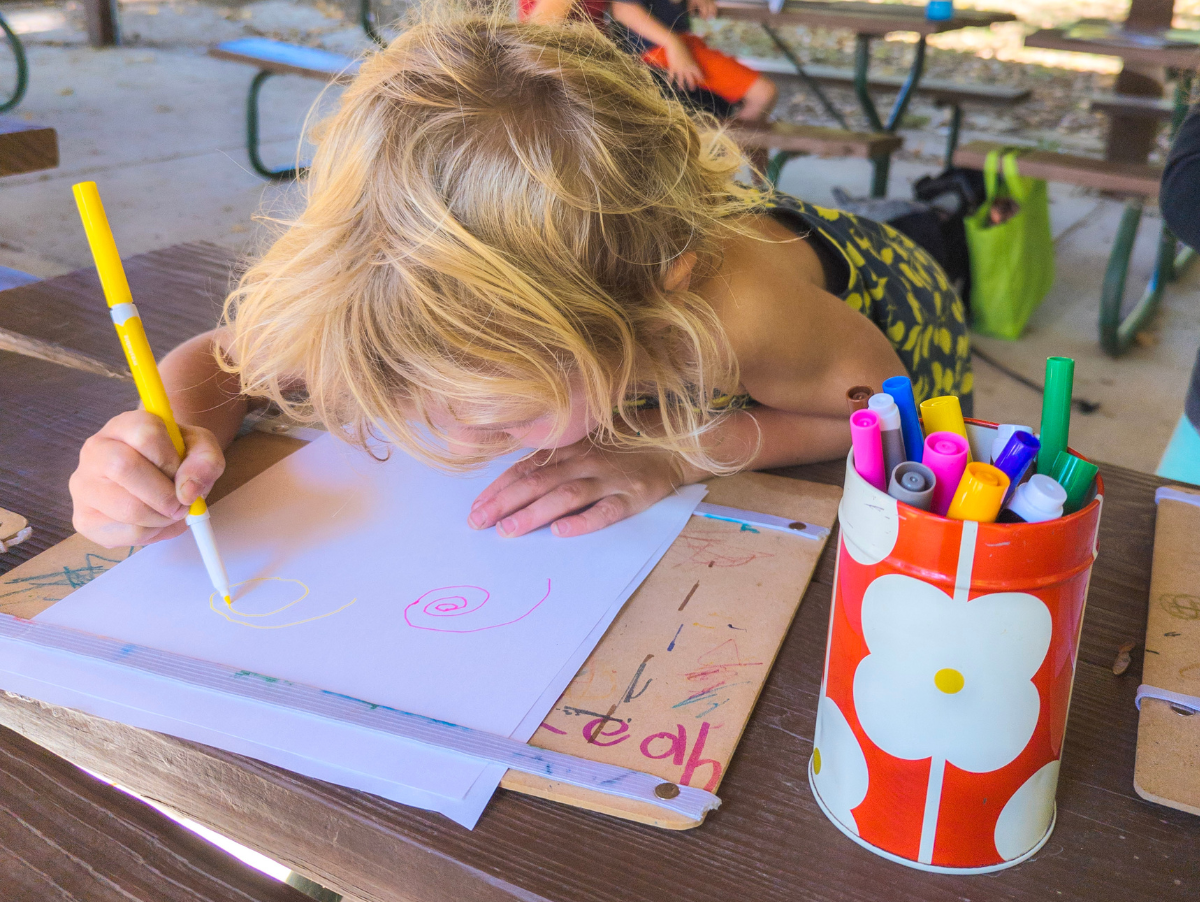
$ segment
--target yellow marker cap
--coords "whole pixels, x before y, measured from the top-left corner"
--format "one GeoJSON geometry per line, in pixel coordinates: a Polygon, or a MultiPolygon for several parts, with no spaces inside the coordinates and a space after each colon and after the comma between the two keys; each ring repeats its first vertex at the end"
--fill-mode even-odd
{"type": "MultiPolygon", "coordinates": [[[[968,437],[959,399],[954,396],[940,396],[921,401],[920,410],[924,433],[927,436],[935,432],[950,432],[968,439],[968,437]]],[[[968,462],[972,459],[968,440],[968,462]]]]}
{"type": "Polygon", "coordinates": [[[974,462],[967,465],[946,515],[948,518],[981,522],[994,522],[1000,511],[1003,500],[1010,484],[1009,477],[1001,470],[989,464],[974,462]]]}

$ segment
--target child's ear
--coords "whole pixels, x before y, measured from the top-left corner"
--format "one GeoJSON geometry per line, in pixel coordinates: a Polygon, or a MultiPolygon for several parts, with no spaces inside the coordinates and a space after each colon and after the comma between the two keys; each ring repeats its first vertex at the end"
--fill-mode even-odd
{"type": "Polygon", "coordinates": [[[697,255],[693,252],[686,252],[678,257],[670,266],[664,280],[664,289],[669,292],[688,290],[693,271],[697,261],[697,255]]]}

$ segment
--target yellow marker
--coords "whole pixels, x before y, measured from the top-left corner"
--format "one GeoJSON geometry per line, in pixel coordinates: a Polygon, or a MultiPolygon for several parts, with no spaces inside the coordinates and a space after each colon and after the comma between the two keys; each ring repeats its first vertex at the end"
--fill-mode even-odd
{"type": "MultiPolygon", "coordinates": [[[[112,319],[126,356],[137,390],[145,409],[162,419],[180,459],[185,455],[185,447],[181,433],[174,419],[169,400],[137,310],[134,304],[115,242],[95,182],[82,182],[72,187],[112,319]]],[[[195,538],[210,579],[227,604],[231,603],[229,581],[217,548],[206,503],[198,497],[190,507],[187,522],[195,538]]]]}
{"type": "Polygon", "coordinates": [[[968,461],[972,461],[969,442],[959,400],[956,396],[941,396],[925,400],[920,405],[921,417],[925,435],[929,435],[935,432],[949,432],[959,435],[968,440],[968,461]]]}
{"type": "Polygon", "coordinates": [[[968,464],[946,514],[948,518],[989,523],[995,521],[1010,483],[1009,477],[1001,470],[989,464],[975,462],[968,464]]]}

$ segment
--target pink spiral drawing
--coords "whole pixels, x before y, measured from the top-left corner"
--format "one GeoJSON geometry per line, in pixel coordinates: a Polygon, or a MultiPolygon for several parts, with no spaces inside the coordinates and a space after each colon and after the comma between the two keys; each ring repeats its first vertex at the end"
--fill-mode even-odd
{"type": "MultiPolygon", "coordinates": [[[[471,633],[509,625],[525,618],[548,598],[551,590],[551,582],[548,578],[546,593],[534,604],[518,616],[498,622],[488,622],[487,612],[471,617],[484,608],[491,596],[486,589],[476,586],[449,586],[428,591],[406,607],[404,613],[405,622],[412,627],[429,631],[453,633],[471,633]]],[[[511,614],[511,610],[495,612],[493,616],[506,617],[511,614]]]]}

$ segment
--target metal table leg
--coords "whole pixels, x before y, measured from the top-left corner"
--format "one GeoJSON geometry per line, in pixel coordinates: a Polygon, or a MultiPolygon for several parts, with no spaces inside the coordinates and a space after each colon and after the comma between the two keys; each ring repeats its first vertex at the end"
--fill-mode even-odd
{"type": "Polygon", "coordinates": [[[272,180],[288,180],[303,175],[308,170],[304,167],[287,167],[279,169],[271,169],[264,164],[260,156],[259,111],[259,100],[262,86],[274,73],[264,70],[258,72],[252,81],[247,101],[246,116],[247,151],[251,166],[259,175],[272,180]]]}
{"type": "Polygon", "coordinates": [[[794,68],[796,73],[816,97],[823,108],[838,124],[844,130],[850,129],[842,113],[832,103],[819,85],[806,71],[803,65],[791,48],[770,25],[764,22],[760,25],[774,43],[777,48],[794,68]]]}
{"type": "MultiPolygon", "coordinates": [[[[926,49],[925,35],[920,36],[916,45],[914,57],[909,73],[894,102],[886,124],[881,119],[870,95],[869,86],[870,44],[873,36],[859,33],[856,37],[855,64],[855,92],[861,108],[873,131],[894,133],[899,126],[923,75],[926,49]]],[[[890,156],[879,158],[873,161],[872,197],[881,197],[886,195],[890,171],[890,156]]]]}
{"type": "MultiPolygon", "coordinates": [[[[1157,309],[1167,284],[1175,280],[1196,257],[1196,252],[1190,248],[1179,249],[1179,243],[1165,223],[1161,226],[1154,270],[1141,298],[1125,316],[1121,315],[1130,260],[1143,210],[1143,199],[1127,201],[1106,269],[1100,301],[1099,322],[1100,342],[1104,351],[1115,358],[1129,348],[1138,333],[1157,309]]],[[[1192,73],[1177,73],[1175,103],[1170,134],[1173,139],[1188,110],[1192,83],[1192,73]]]]}
{"type": "Polygon", "coordinates": [[[0,114],[16,107],[22,99],[27,89],[28,83],[28,66],[22,43],[18,37],[8,24],[2,15],[0,15],[0,28],[12,50],[14,56],[16,68],[16,83],[12,94],[6,99],[0,102],[0,114]]]}

